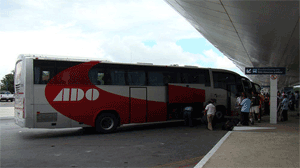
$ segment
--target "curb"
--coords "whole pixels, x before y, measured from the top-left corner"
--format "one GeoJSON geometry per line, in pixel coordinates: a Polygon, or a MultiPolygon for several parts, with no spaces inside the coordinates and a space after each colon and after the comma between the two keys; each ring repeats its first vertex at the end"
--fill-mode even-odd
{"type": "Polygon", "coordinates": [[[226,133],[214,147],[204,156],[201,160],[194,168],[202,168],[211,157],[218,149],[229,136],[232,132],[233,131],[230,131],[226,133]]]}

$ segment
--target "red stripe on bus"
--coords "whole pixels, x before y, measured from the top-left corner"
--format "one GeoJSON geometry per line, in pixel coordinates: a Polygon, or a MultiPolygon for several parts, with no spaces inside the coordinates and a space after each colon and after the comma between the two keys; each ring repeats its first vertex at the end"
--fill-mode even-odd
{"type": "Polygon", "coordinates": [[[205,90],[193,88],[180,86],[173,85],[169,85],[168,88],[169,92],[168,93],[169,99],[169,103],[190,103],[205,102],[205,90]]]}

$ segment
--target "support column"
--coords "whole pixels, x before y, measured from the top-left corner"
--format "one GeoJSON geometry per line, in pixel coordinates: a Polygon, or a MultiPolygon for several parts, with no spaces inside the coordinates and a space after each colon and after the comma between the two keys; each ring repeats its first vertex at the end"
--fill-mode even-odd
{"type": "Polygon", "coordinates": [[[277,75],[270,75],[270,123],[273,124],[277,124],[277,75]]]}

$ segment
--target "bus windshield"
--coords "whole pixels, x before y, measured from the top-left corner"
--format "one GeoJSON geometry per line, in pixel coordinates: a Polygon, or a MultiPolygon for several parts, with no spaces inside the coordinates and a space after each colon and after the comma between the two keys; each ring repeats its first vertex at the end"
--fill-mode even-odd
{"type": "Polygon", "coordinates": [[[257,84],[253,83],[254,87],[256,92],[259,93],[261,92],[261,87],[257,84]]]}
{"type": "Polygon", "coordinates": [[[243,82],[244,89],[247,95],[251,95],[253,90],[252,91],[252,86],[251,82],[247,80],[243,80],[242,82],[243,82]]]}

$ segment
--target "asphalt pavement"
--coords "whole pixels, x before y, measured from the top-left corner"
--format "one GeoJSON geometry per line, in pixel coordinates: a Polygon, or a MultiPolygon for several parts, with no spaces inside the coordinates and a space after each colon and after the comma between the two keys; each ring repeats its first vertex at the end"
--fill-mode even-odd
{"type": "Polygon", "coordinates": [[[222,131],[220,123],[214,131],[208,131],[204,125],[198,125],[192,128],[183,126],[182,122],[154,124],[132,125],[127,125],[119,128],[117,133],[104,135],[95,133],[88,130],[78,128],[64,129],[35,129],[21,128],[13,123],[13,102],[0,102],[1,154],[1,167],[111,167],[194,167],[198,168],[203,167],[299,167],[299,120],[298,111],[289,111],[289,120],[275,124],[270,124],[270,116],[263,116],[261,123],[256,123],[247,127],[241,126],[236,126],[233,131],[222,131]]]}
{"type": "MultiPolygon", "coordinates": [[[[22,128],[14,124],[13,116],[8,119],[0,118],[1,162],[1,167],[194,167],[214,146],[227,132],[222,130],[220,126],[213,131],[207,130],[205,125],[200,124],[194,127],[190,127],[184,126],[182,122],[160,123],[136,125],[128,125],[120,127],[116,133],[108,134],[98,134],[88,129],[75,128],[59,129],[34,129],[22,128]]],[[[0,109],[0,114],[6,111],[12,115],[13,113],[13,107],[2,107],[0,109]]]]}

